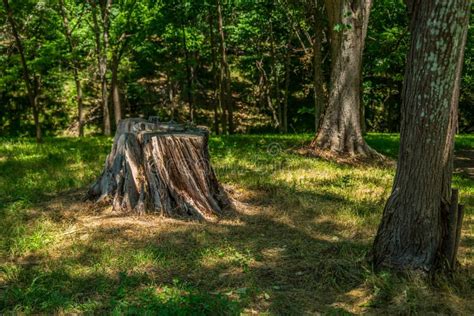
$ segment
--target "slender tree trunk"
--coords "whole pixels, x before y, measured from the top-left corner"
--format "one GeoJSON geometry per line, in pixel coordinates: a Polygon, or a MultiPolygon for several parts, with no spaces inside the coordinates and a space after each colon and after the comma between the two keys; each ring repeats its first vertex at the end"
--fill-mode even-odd
{"type": "MultiPolygon", "coordinates": [[[[128,13],[123,28],[124,30],[121,35],[115,42],[111,47],[112,54],[111,67],[111,90],[114,113],[115,123],[115,127],[118,128],[120,120],[124,117],[123,110],[120,89],[120,81],[118,75],[121,61],[122,57],[126,50],[129,42],[130,34],[126,34],[132,17],[137,0],[133,0],[128,8],[128,13]]],[[[107,23],[111,23],[108,17],[109,13],[107,13],[106,18],[107,23]]],[[[108,44],[108,31],[107,32],[107,39],[106,44],[108,44]]],[[[109,9],[112,1],[108,2],[109,9]]]]}
{"type": "Polygon", "coordinates": [[[101,66],[102,72],[101,81],[102,93],[104,108],[104,134],[108,136],[111,135],[111,125],[110,112],[108,104],[107,81],[107,55],[109,43],[109,29],[110,23],[109,18],[110,8],[113,0],[106,0],[105,5],[103,8],[102,16],[103,18],[103,52],[101,60],[101,66]]]}
{"type": "Polygon", "coordinates": [[[79,76],[78,65],[74,66],[73,65],[74,69],[73,71],[75,83],[77,96],[76,95],[77,100],[78,118],[78,136],[83,138],[84,134],[84,129],[83,108],[83,96],[81,82],[79,76]]]}
{"type": "Polygon", "coordinates": [[[362,135],[360,115],[360,97],[362,56],[372,0],[326,0],[326,9],[328,14],[331,37],[331,50],[332,62],[330,91],[328,105],[320,130],[313,142],[313,146],[320,149],[327,150],[340,154],[370,156],[376,153],[366,143],[362,135]]]}
{"type": "Polygon", "coordinates": [[[189,52],[187,47],[187,43],[184,24],[183,22],[182,29],[182,41],[185,58],[186,73],[187,89],[187,96],[189,107],[189,116],[190,122],[194,122],[194,108],[193,99],[194,101],[193,94],[192,73],[192,72],[189,60],[189,52]]]}
{"type": "Polygon", "coordinates": [[[273,31],[273,24],[270,20],[270,44],[271,70],[271,74],[273,81],[273,92],[274,106],[277,111],[278,119],[277,121],[278,125],[278,129],[283,133],[283,111],[281,102],[280,97],[280,85],[278,71],[277,66],[277,62],[275,44],[274,36],[273,31]]]}
{"type": "Polygon", "coordinates": [[[285,85],[283,105],[282,116],[282,129],[283,133],[288,133],[288,101],[289,93],[290,75],[291,69],[290,71],[291,53],[291,42],[293,38],[293,32],[289,37],[286,49],[285,68],[285,85]]]}
{"type": "Polygon", "coordinates": [[[109,9],[111,4],[111,0],[106,0],[105,6],[102,10],[102,19],[103,25],[102,36],[97,16],[97,9],[95,1],[89,0],[92,7],[92,14],[96,46],[96,53],[98,61],[99,76],[101,89],[101,99],[103,114],[103,131],[104,135],[111,136],[110,113],[108,106],[107,81],[106,72],[107,74],[107,59],[108,37],[108,30],[109,24],[108,19],[109,9]]]}
{"type": "Polygon", "coordinates": [[[326,81],[323,70],[322,53],[322,42],[324,34],[322,19],[322,12],[324,8],[324,5],[321,0],[314,0],[313,10],[313,27],[315,35],[313,42],[313,83],[314,95],[315,117],[315,132],[318,133],[320,126],[321,118],[325,110],[327,103],[327,96],[325,91],[326,81]]]}
{"type": "Polygon", "coordinates": [[[35,128],[36,141],[41,144],[42,140],[42,134],[39,116],[40,116],[40,109],[38,103],[38,88],[36,84],[35,85],[36,80],[33,80],[33,83],[31,82],[30,73],[26,60],[24,49],[13,15],[13,12],[9,4],[8,0],[3,0],[3,2],[7,16],[8,21],[12,30],[16,45],[20,55],[20,58],[23,70],[23,76],[25,83],[27,91],[29,102],[32,109],[33,113],[35,128]]]}
{"type": "Polygon", "coordinates": [[[226,78],[225,85],[227,100],[226,105],[227,103],[227,114],[228,121],[227,123],[228,127],[228,131],[229,135],[234,133],[234,128],[233,101],[231,89],[230,83],[231,84],[230,74],[230,70],[228,65],[226,61],[227,68],[226,66],[226,78]]]}
{"type": "Polygon", "coordinates": [[[120,61],[120,56],[115,51],[112,56],[111,69],[112,78],[111,79],[111,84],[112,98],[114,110],[115,126],[119,126],[119,122],[122,118],[122,108],[120,96],[120,90],[118,76],[118,72],[120,61]]]}
{"type": "Polygon", "coordinates": [[[221,56],[220,65],[220,103],[226,111],[223,111],[224,116],[222,121],[223,123],[223,131],[231,134],[234,132],[233,113],[233,108],[231,91],[230,84],[230,70],[227,61],[225,37],[223,26],[222,5],[220,0],[216,0],[217,10],[218,24],[218,28],[220,44],[220,52],[221,56]],[[224,119],[226,123],[224,127],[224,119]]]}
{"type": "Polygon", "coordinates": [[[273,103],[274,99],[272,97],[272,88],[271,81],[268,77],[263,64],[263,60],[261,60],[256,62],[256,66],[260,73],[259,88],[259,97],[261,106],[263,107],[267,106],[271,111],[274,124],[274,126],[278,127],[280,123],[280,119],[277,106],[276,108],[273,103]]]}
{"type": "MultiPolygon", "coordinates": [[[[33,89],[34,90],[33,105],[33,113],[35,128],[35,132],[37,144],[42,142],[42,132],[40,122],[40,117],[39,119],[40,113],[39,98],[38,87],[35,83],[33,89]]],[[[38,80],[35,77],[35,82],[38,80]]]]}
{"type": "Polygon", "coordinates": [[[211,72],[214,79],[212,83],[213,89],[213,96],[212,103],[213,101],[214,121],[214,131],[217,136],[219,133],[219,114],[218,103],[216,99],[218,92],[215,83],[219,81],[219,77],[216,70],[217,69],[216,64],[216,50],[215,48],[216,44],[214,32],[214,17],[210,7],[208,12],[209,18],[209,29],[210,45],[212,65],[211,72]]]}
{"type": "MultiPolygon", "coordinates": [[[[81,82],[79,76],[79,64],[77,59],[73,56],[72,55],[73,72],[74,79],[76,88],[76,96],[78,111],[78,137],[84,137],[83,116],[83,104],[82,89],[81,82]]],[[[73,55],[75,51],[75,45],[73,40],[69,23],[65,9],[63,0],[59,0],[59,7],[63,22],[64,31],[68,45],[68,47],[70,54],[73,55]]]]}
{"type": "Polygon", "coordinates": [[[410,28],[412,36],[407,61],[402,98],[402,116],[399,158],[392,193],[387,202],[373,248],[374,262],[377,267],[388,267],[398,269],[412,269],[430,271],[447,261],[450,267],[454,266],[462,219],[462,210],[457,203],[457,191],[451,191],[454,138],[457,116],[460,77],[470,9],[470,0],[436,0],[430,1],[412,0],[407,2],[411,20],[410,28]]]}

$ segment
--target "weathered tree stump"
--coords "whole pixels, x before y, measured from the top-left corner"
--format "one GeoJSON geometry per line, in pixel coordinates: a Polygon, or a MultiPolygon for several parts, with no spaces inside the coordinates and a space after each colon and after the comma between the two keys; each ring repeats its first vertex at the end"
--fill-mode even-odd
{"type": "Polygon", "coordinates": [[[104,169],[98,180],[88,191],[87,198],[100,203],[110,203],[115,211],[142,213],[155,213],[170,217],[182,217],[210,219],[222,214],[223,209],[230,204],[225,192],[218,182],[210,163],[210,158],[208,150],[208,130],[201,128],[189,127],[173,123],[159,123],[155,117],[148,120],[134,118],[121,120],[116,132],[112,149],[106,160],[104,169]]]}

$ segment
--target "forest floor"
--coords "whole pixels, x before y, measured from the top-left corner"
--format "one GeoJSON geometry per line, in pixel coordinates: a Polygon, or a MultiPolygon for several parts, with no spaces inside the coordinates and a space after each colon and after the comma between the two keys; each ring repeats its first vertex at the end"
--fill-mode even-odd
{"type": "MultiPolygon", "coordinates": [[[[0,313],[47,313],[186,314],[362,314],[474,314],[474,179],[471,172],[473,166],[474,135],[459,136],[456,140],[458,156],[453,186],[460,188],[460,197],[466,208],[459,259],[463,268],[451,278],[437,277],[431,280],[418,276],[400,276],[387,272],[374,273],[367,259],[384,204],[390,192],[394,173],[394,163],[349,165],[299,155],[296,150],[311,140],[311,135],[239,135],[211,138],[210,147],[213,164],[219,179],[234,200],[236,211],[215,222],[193,222],[150,216],[137,217],[112,213],[110,208],[100,208],[83,200],[87,187],[99,175],[112,140],[98,137],[76,138],[49,138],[41,146],[24,139],[0,139],[0,313]]],[[[392,159],[398,154],[398,134],[368,134],[367,140],[371,146],[392,159]]]]}

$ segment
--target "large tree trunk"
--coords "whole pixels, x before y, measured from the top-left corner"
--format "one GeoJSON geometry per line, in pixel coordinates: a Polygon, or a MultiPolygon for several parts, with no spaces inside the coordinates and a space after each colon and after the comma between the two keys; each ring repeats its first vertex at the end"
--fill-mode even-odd
{"type": "Polygon", "coordinates": [[[312,144],[316,148],[327,150],[340,154],[370,156],[375,153],[366,143],[362,135],[360,116],[360,101],[362,56],[372,0],[326,0],[326,9],[328,14],[331,37],[331,48],[332,64],[330,89],[328,105],[321,128],[312,144]]]}
{"type": "Polygon", "coordinates": [[[24,50],[22,42],[13,16],[13,12],[9,4],[8,0],[3,0],[4,7],[7,14],[7,18],[11,28],[20,57],[21,62],[23,70],[23,76],[25,83],[27,91],[29,102],[33,112],[36,139],[37,143],[42,143],[42,134],[40,122],[39,118],[40,112],[38,101],[38,86],[35,84],[36,80],[31,81],[29,68],[27,64],[24,50]]]}
{"type": "Polygon", "coordinates": [[[123,119],[118,126],[111,152],[107,158],[104,170],[97,181],[88,192],[88,198],[101,203],[111,203],[114,209],[118,211],[142,213],[149,212],[171,217],[184,217],[210,219],[222,214],[224,208],[229,205],[229,201],[224,190],[219,184],[210,163],[210,158],[208,150],[208,130],[196,128],[186,128],[181,125],[170,123],[157,123],[152,120],[148,121],[141,119],[123,119]]]}
{"type": "MultiPolygon", "coordinates": [[[[79,63],[76,57],[72,56],[73,71],[74,79],[76,87],[76,96],[78,111],[78,137],[84,137],[83,116],[82,114],[83,110],[83,106],[82,89],[81,82],[79,76],[79,63]]],[[[59,10],[62,17],[63,21],[64,32],[68,43],[68,48],[71,55],[73,55],[75,50],[75,45],[72,37],[71,30],[64,5],[64,0],[59,0],[59,10]]]]}
{"type": "Polygon", "coordinates": [[[374,262],[377,267],[388,267],[398,269],[412,269],[429,271],[439,266],[454,267],[457,247],[459,243],[462,214],[462,207],[457,206],[457,190],[451,190],[454,138],[457,116],[460,75],[469,16],[470,0],[443,0],[425,1],[417,0],[407,2],[411,18],[411,43],[407,61],[403,90],[401,135],[400,152],[392,193],[385,207],[382,220],[373,247],[374,262]]]}

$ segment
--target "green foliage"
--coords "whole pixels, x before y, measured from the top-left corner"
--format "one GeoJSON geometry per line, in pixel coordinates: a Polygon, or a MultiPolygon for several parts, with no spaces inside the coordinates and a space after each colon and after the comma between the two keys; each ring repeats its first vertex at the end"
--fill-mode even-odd
{"type": "MultiPolygon", "coordinates": [[[[119,56],[119,82],[126,114],[130,116],[160,114],[163,118],[187,119],[186,106],[190,92],[197,104],[197,123],[211,125],[219,57],[215,1],[164,1],[122,0],[113,2],[110,12],[109,59],[119,56]],[[188,86],[189,66],[192,72],[192,84],[188,86]],[[211,31],[214,38],[211,48],[211,31]]],[[[228,57],[233,78],[232,89],[235,93],[239,131],[252,131],[262,116],[268,129],[275,124],[272,119],[278,110],[271,107],[283,101],[286,55],[289,48],[289,121],[293,130],[312,130],[313,120],[311,43],[313,36],[314,13],[310,2],[279,1],[270,3],[243,0],[224,3],[223,17],[228,57]]],[[[27,63],[41,82],[40,101],[42,110],[41,121],[47,133],[57,133],[73,125],[76,117],[75,92],[72,75],[72,60],[79,60],[79,74],[84,86],[84,101],[89,130],[96,130],[101,121],[97,105],[100,95],[96,79],[96,64],[90,6],[85,2],[65,0],[65,9],[70,22],[75,50],[71,54],[68,49],[57,1],[30,1],[12,2],[11,6],[25,47],[27,63]]],[[[364,100],[368,130],[397,132],[400,119],[399,109],[406,51],[408,47],[407,17],[404,2],[398,0],[374,2],[369,25],[364,62],[364,100]]],[[[8,24],[3,13],[1,20],[0,59],[1,63],[0,94],[0,132],[5,135],[31,135],[33,131],[32,116],[22,78],[23,72],[8,24]]],[[[469,31],[460,104],[460,128],[468,132],[472,124],[472,89],[470,68],[472,63],[472,30],[469,31]]],[[[324,72],[329,75],[330,58],[325,58],[324,72]]],[[[348,26],[342,23],[335,26],[336,31],[342,32],[348,26]]],[[[323,39],[324,54],[328,55],[328,42],[323,39]]],[[[351,18],[349,11],[343,17],[351,18]]]]}
{"type": "MultiPolygon", "coordinates": [[[[118,59],[118,78],[123,110],[126,116],[159,115],[165,119],[189,120],[188,104],[192,99],[196,112],[196,123],[211,126],[217,97],[220,56],[216,2],[208,0],[190,1],[114,0],[110,9],[109,42],[107,54],[109,69],[107,77],[110,82],[112,61],[118,59]]],[[[313,131],[314,121],[312,43],[315,37],[314,24],[317,18],[327,26],[325,19],[316,14],[311,1],[281,0],[273,2],[240,0],[236,1],[223,1],[223,23],[235,110],[237,130],[241,132],[272,131],[277,126],[278,105],[284,102],[288,74],[288,119],[290,131],[313,131]]],[[[91,7],[88,1],[63,0],[65,11],[69,21],[74,48],[72,54],[68,47],[58,1],[9,1],[25,50],[27,63],[39,84],[40,121],[47,135],[75,132],[77,116],[76,93],[73,77],[74,60],[82,83],[86,131],[93,133],[101,128],[100,94],[91,7]]],[[[365,46],[363,100],[368,131],[395,132],[399,129],[401,94],[406,53],[408,48],[407,16],[404,1],[374,1],[365,46]]],[[[34,134],[32,110],[29,105],[20,59],[3,6],[0,8],[0,134],[25,136],[34,134]]],[[[472,62],[473,54],[471,27],[468,36],[460,101],[460,130],[470,132],[473,122],[472,62]]],[[[330,68],[328,29],[325,25],[323,40],[324,74],[329,78],[330,68]]],[[[333,29],[342,33],[350,24],[339,23],[333,29]]],[[[349,11],[343,18],[351,19],[349,11]]],[[[104,31],[104,25],[100,24],[100,31],[104,31]]],[[[99,2],[102,10],[105,2],[99,2]]]]}

